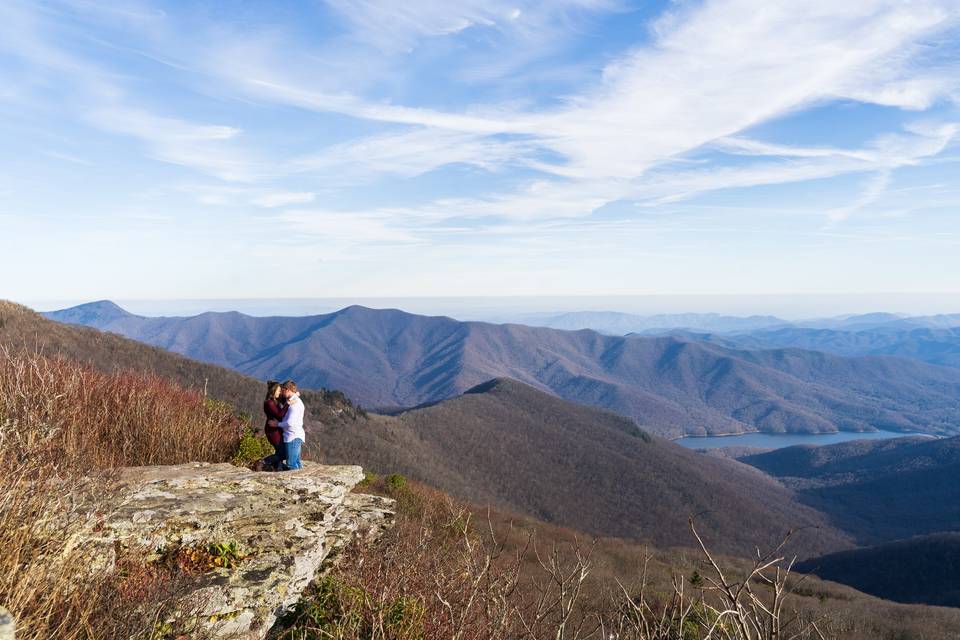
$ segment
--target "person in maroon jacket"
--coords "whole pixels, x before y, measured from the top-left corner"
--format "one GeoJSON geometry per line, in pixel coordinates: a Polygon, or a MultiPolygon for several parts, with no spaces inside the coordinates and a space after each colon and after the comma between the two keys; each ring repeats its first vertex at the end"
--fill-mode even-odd
{"type": "Polygon", "coordinates": [[[284,401],[280,383],[271,380],[267,382],[267,394],[263,404],[263,408],[266,418],[264,429],[265,435],[274,448],[275,453],[264,460],[275,470],[282,469],[286,454],[282,430],[277,424],[283,420],[287,412],[287,407],[284,401]]]}

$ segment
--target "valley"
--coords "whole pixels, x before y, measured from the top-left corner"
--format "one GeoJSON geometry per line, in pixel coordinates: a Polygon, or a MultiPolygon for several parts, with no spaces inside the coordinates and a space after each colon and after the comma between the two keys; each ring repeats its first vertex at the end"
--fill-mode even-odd
{"type": "MultiPolygon", "coordinates": [[[[953,605],[950,595],[916,588],[892,590],[876,576],[863,577],[846,558],[869,553],[909,563],[910,554],[953,553],[938,537],[956,531],[960,516],[951,505],[960,503],[953,479],[960,464],[956,438],[911,437],[900,432],[844,433],[825,436],[763,433],[716,438],[733,446],[726,455],[708,456],[664,438],[648,424],[610,410],[564,399],[543,383],[502,376],[490,378],[449,397],[383,413],[360,409],[348,395],[329,388],[304,392],[308,407],[308,458],[334,464],[360,464],[376,474],[400,474],[433,487],[458,500],[600,538],[620,539],[668,550],[691,545],[687,519],[694,514],[709,546],[732,557],[748,557],[757,546],[771,546],[790,529],[796,531],[786,552],[801,558],[800,568],[881,596],[906,602],[953,605]],[[855,439],[825,446],[791,446],[765,451],[743,446],[777,438],[838,437],[855,439]]],[[[7,347],[34,342],[50,352],[69,355],[104,370],[144,367],[237,404],[255,416],[262,383],[254,378],[87,327],[57,323],[16,305],[6,305],[0,338],[7,347]]],[[[937,389],[946,419],[954,374],[947,369],[890,358],[846,359],[794,350],[745,352],[663,338],[615,339],[622,353],[607,360],[614,372],[629,361],[634,372],[650,357],[660,385],[674,390],[685,380],[664,364],[663,347],[677,351],[668,362],[685,362],[689,383],[710,358],[736,362],[736,367],[790,371],[794,380],[824,375],[840,381],[856,375],[860,386],[904,370],[934,376],[917,387],[890,385],[879,389],[937,389]]],[[[311,344],[310,338],[332,325],[343,344],[368,355],[398,319],[402,326],[384,348],[381,370],[395,383],[397,340],[418,341],[438,324],[454,334],[462,329],[450,319],[428,319],[402,314],[354,310],[329,317],[300,319],[299,326],[276,319],[263,319],[296,344],[311,344]],[[344,315],[356,322],[358,316],[366,322],[348,331],[344,315]]],[[[259,333],[258,319],[232,318],[214,338],[193,344],[221,344],[223,358],[241,352],[238,345],[259,333]],[[248,333],[240,342],[229,337],[243,325],[248,333]]],[[[544,338],[526,327],[490,325],[467,331],[508,332],[515,340],[544,338]]],[[[742,401],[767,393],[774,381],[735,387],[742,401]]],[[[606,340],[598,334],[580,331],[571,335],[587,343],[606,340]]],[[[516,355],[503,347],[495,363],[516,362],[516,355]]],[[[872,401],[893,407],[895,402],[876,389],[872,401]]],[[[72,317],[92,325],[100,316],[72,317]]],[[[123,312],[111,322],[134,322],[123,312]]],[[[571,332],[556,332],[554,347],[571,332]]],[[[168,327],[166,335],[185,335],[168,327]]]]}

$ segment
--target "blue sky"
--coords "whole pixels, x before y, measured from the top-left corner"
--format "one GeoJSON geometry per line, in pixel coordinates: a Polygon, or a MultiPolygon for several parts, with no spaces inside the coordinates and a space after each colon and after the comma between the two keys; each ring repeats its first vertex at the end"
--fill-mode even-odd
{"type": "Polygon", "coordinates": [[[0,5],[0,226],[4,236],[2,296],[20,300],[305,297],[846,293],[955,292],[960,263],[960,149],[960,4],[953,0],[622,2],[615,0],[554,0],[544,3],[491,0],[313,0],[305,2],[6,2],[0,5]]]}

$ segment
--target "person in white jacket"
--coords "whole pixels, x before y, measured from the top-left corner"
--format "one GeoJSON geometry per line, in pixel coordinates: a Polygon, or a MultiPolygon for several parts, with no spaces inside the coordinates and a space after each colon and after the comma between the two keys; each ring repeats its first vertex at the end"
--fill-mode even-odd
{"type": "Polygon", "coordinates": [[[286,450],[286,463],[284,469],[289,470],[294,470],[302,468],[301,457],[301,450],[305,440],[304,422],[305,406],[297,389],[297,385],[291,380],[287,380],[281,386],[283,395],[286,399],[288,406],[287,414],[277,425],[282,429],[284,442],[286,450]]]}

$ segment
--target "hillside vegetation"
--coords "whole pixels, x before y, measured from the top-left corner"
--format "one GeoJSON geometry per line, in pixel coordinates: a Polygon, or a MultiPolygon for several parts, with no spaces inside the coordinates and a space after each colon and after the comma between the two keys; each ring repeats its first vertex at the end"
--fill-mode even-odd
{"type": "Polygon", "coordinates": [[[606,411],[570,403],[515,381],[498,379],[478,387],[460,397],[391,417],[371,416],[368,423],[326,428],[311,446],[316,455],[332,463],[358,462],[373,470],[401,472],[467,501],[494,506],[596,534],[630,538],[664,546],[689,543],[688,517],[697,513],[706,539],[718,550],[749,555],[757,545],[775,545],[788,528],[801,528],[790,549],[806,556],[849,546],[849,540],[815,511],[798,503],[790,491],[749,467],[733,461],[709,458],[643,431],[630,420],[606,411]]]}
{"type": "Polygon", "coordinates": [[[102,372],[59,357],[47,357],[26,352],[13,353],[0,346],[0,414],[3,418],[3,453],[29,469],[49,464],[64,472],[108,469],[113,467],[176,463],[188,461],[218,462],[230,459],[237,447],[244,424],[230,405],[204,397],[200,392],[185,389],[154,374],[131,371],[102,372]]]}
{"type": "Polygon", "coordinates": [[[176,576],[163,577],[147,569],[142,558],[118,558],[114,568],[91,574],[89,567],[92,561],[83,542],[96,535],[96,515],[111,490],[111,467],[201,461],[224,462],[236,456],[246,425],[230,406],[149,373],[130,371],[99,372],[92,367],[57,357],[0,347],[0,465],[5,471],[0,477],[0,600],[18,619],[18,639],[152,638],[152,620],[161,613],[178,586],[176,576]]]}
{"type": "Polygon", "coordinates": [[[714,555],[715,565],[700,551],[652,549],[614,538],[589,538],[580,533],[500,511],[458,502],[435,490],[393,475],[374,479],[362,491],[382,492],[398,500],[397,524],[374,546],[351,545],[345,552],[337,569],[313,586],[307,596],[270,636],[276,639],[336,638],[341,640],[447,638],[470,640],[544,639],[585,640],[703,640],[708,637],[727,640],[820,639],[854,640],[951,639],[960,634],[960,610],[890,603],[811,576],[787,575],[788,559],[773,554],[765,579],[755,572],[756,561],[714,555]],[[730,586],[739,599],[733,602],[710,581],[730,586]],[[780,613],[769,616],[759,605],[780,613]]]}
{"type": "Polygon", "coordinates": [[[960,474],[960,438],[909,438],[880,441],[856,441],[821,447],[790,447],[762,454],[745,456],[741,460],[777,478],[793,490],[804,503],[826,514],[835,525],[853,534],[860,544],[876,544],[919,535],[956,530],[960,519],[960,487],[955,480],[960,474]]]}
{"type": "MultiPolygon", "coordinates": [[[[211,364],[192,359],[113,334],[74,325],[67,325],[49,320],[24,306],[0,300],[0,343],[15,351],[22,350],[53,356],[62,356],[74,361],[87,364],[102,372],[133,371],[154,374],[188,389],[203,392],[259,419],[265,389],[263,381],[211,364]]],[[[304,394],[315,418],[328,423],[353,419],[358,413],[345,395],[337,391],[307,390],[304,394]]],[[[285,372],[271,372],[281,378],[285,372]]]]}
{"type": "Polygon", "coordinates": [[[960,607],[960,587],[956,581],[960,571],[960,533],[942,533],[831,554],[799,563],[797,570],[815,574],[825,579],[841,583],[882,598],[907,603],[919,603],[955,607],[960,607]]]}
{"type": "Polygon", "coordinates": [[[209,313],[187,318],[146,318],[129,314],[109,303],[97,303],[50,314],[53,318],[90,325],[259,377],[292,377],[309,387],[337,388],[367,407],[407,407],[454,397],[489,379],[508,377],[572,401],[613,410],[644,425],[650,432],[669,437],[750,431],[795,432],[863,431],[877,429],[955,434],[960,423],[960,371],[897,358],[844,358],[819,352],[798,350],[744,351],[672,337],[613,337],[592,332],[470,322],[353,306],[328,315],[258,318],[236,313],[209,313]]]}

